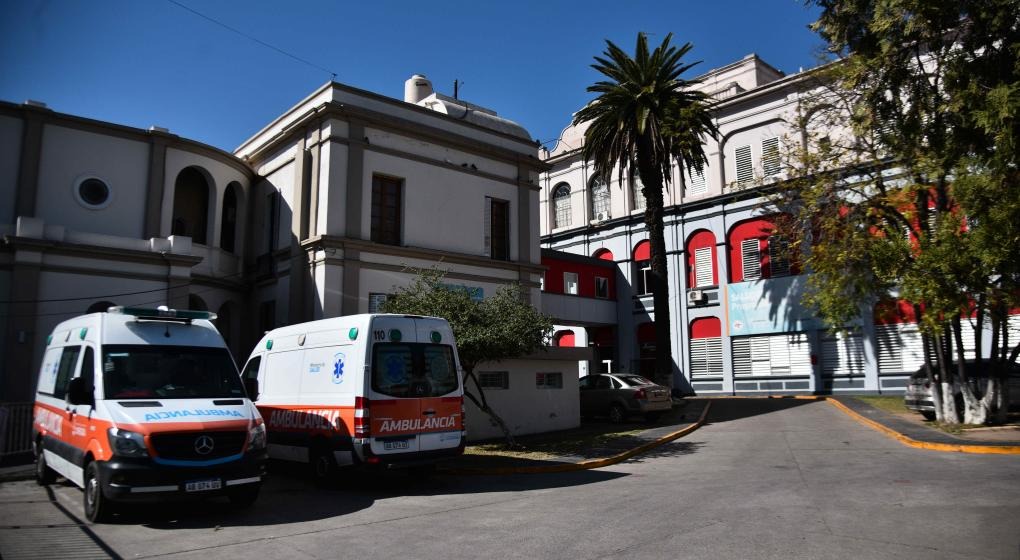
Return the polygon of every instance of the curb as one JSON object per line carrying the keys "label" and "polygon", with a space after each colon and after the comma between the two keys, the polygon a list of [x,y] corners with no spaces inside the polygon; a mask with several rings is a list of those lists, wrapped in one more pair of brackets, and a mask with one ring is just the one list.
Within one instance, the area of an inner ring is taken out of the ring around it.
{"label": "curb", "polygon": [[905,445],[916,448],[945,452],[953,452],[981,454],[1020,455],[1020,446],[1001,446],[966,444],[951,444],[919,441],[911,438],[877,422],[861,415],[836,400],[820,397],[820,399],[825,400],[855,420],[876,430],[896,440]]}
{"label": "curb", "polygon": [[631,449],[612,456],[600,459],[592,459],[578,462],[544,466],[503,467],[497,468],[462,468],[440,469],[441,474],[460,475],[498,475],[521,474],[556,473],[596,469],[614,465],[639,454],[679,438],[692,432],[704,424],[711,406],[711,402],[707,402],[698,420],[686,427]]}
{"label": "curb", "polygon": [[919,441],[896,431],[878,422],[865,417],[836,400],[826,396],[804,395],[773,395],[768,396],[737,396],[715,397],[714,398],[774,399],[793,399],[825,401],[832,405],[853,419],[909,447],[944,452],[949,452],[981,454],[1020,455],[1020,446],[967,444],[954,444]]}

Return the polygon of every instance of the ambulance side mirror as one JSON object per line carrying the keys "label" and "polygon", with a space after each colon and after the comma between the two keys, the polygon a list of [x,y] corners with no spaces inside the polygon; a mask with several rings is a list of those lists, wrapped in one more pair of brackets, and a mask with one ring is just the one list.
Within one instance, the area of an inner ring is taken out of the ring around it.
{"label": "ambulance side mirror", "polygon": [[94,401],[93,388],[91,384],[87,384],[87,379],[83,377],[77,377],[70,380],[67,393],[69,405],[89,405],[94,406]]}
{"label": "ambulance side mirror", "polygon": [[257,379],[250,378],[246,378],[244,381],[244,387],[249,399],[252,401],[257,401],[259,394],[259,385]]}

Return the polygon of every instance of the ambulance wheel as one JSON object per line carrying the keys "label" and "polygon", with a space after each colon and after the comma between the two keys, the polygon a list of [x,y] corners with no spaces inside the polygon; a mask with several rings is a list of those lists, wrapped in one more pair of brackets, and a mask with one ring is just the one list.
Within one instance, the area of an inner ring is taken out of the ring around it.
{"label": "ambulance wheel", "polygon": [[228,494],[228,498],[232,507],[239,509],[245,509],[251,507],[258,498],[261,486],[261,483],[253,483],[244,485],[232,490]]}
{"label": "ambulance wheel", "polygon": [[35,469],[36,480],[39,485],[44,486],[49,485],[55,482],[57,475],[58,474],[47,465],[41,445],[37,445],[36,452],[36,471]]}
{"label": "ambulance wheel", "polygon": [[325,485],[333,483],[336,479],[337,465],[333,454],[327,449],[321,447],[317,448],[313,448],[311,455],[311,469],[315,482],[320,485]]}
{"label": "ambulance wheel", "polygon": [[90,521],[94,523],[100,523],[108,521],[113,513],[114,505],[103,493],[98,473],[98,469],[95,462],[90,462],[85,469],[83,500],[85,517]]}

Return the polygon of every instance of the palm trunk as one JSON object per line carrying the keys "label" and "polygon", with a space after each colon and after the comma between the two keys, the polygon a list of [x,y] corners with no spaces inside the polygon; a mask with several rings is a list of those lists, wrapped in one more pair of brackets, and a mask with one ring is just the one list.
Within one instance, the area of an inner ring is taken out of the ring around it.
{"label": "palm trunk", "polygon": [[651,254],[651,285],[653,296],[656,347],[655,354],[655,381],[661,385],[673,388],[673,364],[670,335],[671,331],[668,283],[668,269],[664,233],[664,211],[663,178],[659,169],[650,156],[651,141],[643,136],[638,139],[637,146],[639,175],[643,184],[642,191],[646,199],[645,222],[648,231]]}

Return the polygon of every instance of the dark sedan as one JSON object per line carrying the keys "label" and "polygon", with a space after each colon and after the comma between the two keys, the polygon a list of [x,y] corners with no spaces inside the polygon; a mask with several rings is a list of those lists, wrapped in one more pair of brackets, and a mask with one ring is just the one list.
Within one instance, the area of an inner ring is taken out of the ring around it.
{"label": "dark sedan", "polygon": [[669,389],[638,375],[628,374],[599,374],[582,377],[579,381],[581,415],[585,417],[598,416],[608,416],[609,420],[615,423],[623,422],[629,415],[642,415],[651,422],[657,419],[662,413],[671,409],[672,403]]}

